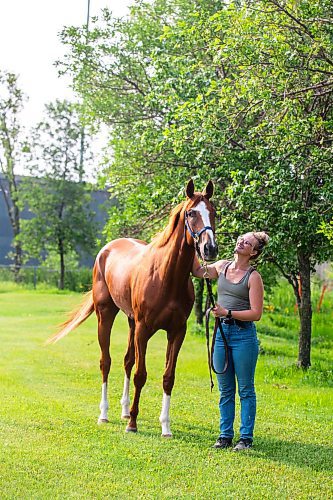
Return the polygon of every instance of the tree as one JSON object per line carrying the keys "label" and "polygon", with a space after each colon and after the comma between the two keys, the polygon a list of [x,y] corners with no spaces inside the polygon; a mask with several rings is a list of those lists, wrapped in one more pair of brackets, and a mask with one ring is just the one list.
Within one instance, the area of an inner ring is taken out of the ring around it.
{"label": "tree", "polygon": [[19,274],[22,263],[22,250],[20,241],[17,238],[20,232],[20,221],[19,192],[16,173],[18,164],[22,161],[22,157],[27,149],[26,141],[22,137],[22,127],[19,121],[19,115],[23,107],[24,97],[22,92],[17,83],[17,76],[11,73],[5,72],[0,72],[0,172],[3,176],[0,180],[0,189],[3,195],[14,237],[13,244],[13,256],[14,264],[13,268],[15,280],[19,281]]}
{"label": "tree", "polygon": [[[168,147],[178,148],[187,159],[193,152],[205,162],[215,166],[215,172],[222,180],[221,187],[227,187],[222,199],[222,229],[236,228],[240,232],[248,227],[268,228],[273,236],[269,257],[293,287],[300,315],[300,334],[298,364],[306,369],[310,364],[311,328],[311,297],[310,276],[315,264],[323,261],[332,256],[332,250],[318,231],[319,224],[329,222],[333,198],[332,173],[332,125],[333,81],[332,26],[329,22],[330,3],[314,4],[310,2],[290,5],[283,2],[266,0],[258,3],[248,2],[232,4],[209,18],[199,15],[195,24],[183,24],[167,34],[175,48],[181,38],[190,45],[198,48],[197,52],[188,50],[189,56],[177,58],[178,75],[188,74],[188,67],[196,75],[203,75],[207,82],[205,90],[195,94],[184,102],[181,78],[172,82],[173,90],[177,84],[180,89],[172,94],[178,102],[178,120],[169,128],[166,140]],[[163,55],[156,61],[161,68],[165,68]],[[171,98],[164,86],[164,100]]]}
{"label": "tree", "polygon": [[[78,181],[81,165],[80,159],[81,149],[81,124],[76,107],[66,101],[57,101],[46,106],[47,118],[39,124],[34,133],[33,149],[33,159],[29,170],[33,177],[22,183],[22,199],[33,215],[33,219],[22,221],[22,226],[20,240],[28,256],[41,259],[45,258],[49,253],[56,252],[59,258],[60,276],[59,288],[64,289],[65,267],[65,255],[79,249],[90,251],[94,248],[97,231],[93,221],[93,215],[89,209],[90,196],[88,186]],[[84,151],[88,149],[86,144]]]}
{"label": "tree", "polygon": [[[241,232],[248,227],[269,228],[273,236],[269,258],[279,269],[293,287],[300,316],[300,334],[298,364],[306,369],[310,364],[311,326],[311,299],[310,274],[315,264],[331,257],[332,251],[317,230],[321,222],[330,218],[333,198],[332,182],[332,78],[332,27],[326,21],[330,8],[328,2],[315,7],[308,1],[290,8],[278,1],[262,1],[258,10],[258,3],[247,2],[240,6],[231,5],[209,18],[199,16],[195,25],[182,24],[167,34],[175,48],[181,38],[188,43],[188,56],[177,59],[178,75],[189,74],[189,70],[207,80],[206,88],[185,101],[180,98],[184,93],[181,78],[171,83],[178,106],[177,121],[169,128],[166,140],[169,147],[178,148],[187,159],[194,153],[205,162],[215,166],[215,172],[223,180],[221,187],[228,186],[222,201],[222,229],[234,228]],[[163,56],[156,61],[162,69],[166,67]],[[164,100],[171,99],[164,86]],[[215,65],[215,76],[212,71],[209,60]],[[196,43],[197,51],[189,50]],[[175,93],[175,85],[181,88]]]}
{"label": "tree", "polygon": [[[129,18],[115,19],[108,10],[104,9],[100,19],[93,18],[88,35],[85,26],[81,28],[68,27],[63,32],[61,38],[71,51],[60,65],[61,71],[72,75],[74,87],[84,100],[88,119],[106,124],[110,131],[109,153],[106,157],[105,177],[107,184],[119,201],[118,206],[112,208],[106,230],[109,237],[132,234],[148,237],[157,230],[168,214],[171,206],[178,202],[183,193],[182,187],[195,170],[191,161],[184,162],[173,149],[163,147],[164,133],[168,121],[175,119],[166,100],[159,95],[158,90],[162,79],[176,76],[169,62],[164,72],[157,75],[153,57],[168,50],[167,39],[162,35],[180,20],[187,17],[195,4],[197,9],[210,15],[217,11],[221,1],[191,0],[156,0],[152,2],[138,2],[131,8]],[[158,217],[152,217],[153,213],[158,213]],[[171,54],[176,55],[174,47]]]}
{"label": "tree", "polygon": [[[149,213],[156,212],[156,221],[179,195],[179,188],[190,175],[200,179],[212,177],[218,186],[215,197],[221,219],[220,246],[230,249],[231,237],[250,228],[268,229],[272,237],[269,253],[265,257],[287,278],[295,293],[300,316],[299,366],[306,368],[310,365],[311,330],[311,299],[310,276],[315,264],[331,257],[332,249],[317,228],[330,221],[333,196],[332,175],[333,25],[330,21],[330,2],[325,0],[319,3],[310,1],[288,3],[276,0],[242,1],[225,3],[180,1],[139,3],[131,12],[131,17],[122,22],[105,17],[106,28],[91,31],[90,58],[81,72],[80,65],[80,36],[78,31],[67,32],[65,41],[72,46],[71,67],[77,87],[90,106],[90,114],[110,124],[112,132],[113,161],[109,170],[110,181],[120,186],[123,201],[118,212],[112,214],[111,220],[140,231],[150,223]],[[101,94],[110,105],[108,119],[101,104]],[[131,85],[125,86],[127,75],[131,75]],[[105,45],[106,34],[110,41]]]}

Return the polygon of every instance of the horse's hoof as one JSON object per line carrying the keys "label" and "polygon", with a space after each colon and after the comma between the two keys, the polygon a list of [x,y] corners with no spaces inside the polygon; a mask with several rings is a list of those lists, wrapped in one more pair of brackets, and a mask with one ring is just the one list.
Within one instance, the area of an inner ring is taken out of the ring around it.
{"label": "horse's hoof", "polygon": [[125,430],[126,433],[135,433],[137,432],[137,428],[135,428],[127,426]]}
{"label": "horse's hoof", "polygon": [[166,438],[172,438],[172,434],[170,433],[168,434],[161,434],[161,437]]}
{"label": "horse's hoof", "polygon": [[121,419],[125,420],[129,420],[130,419],[130,415],[121,415]]}
{"label": "horse's hoof", "polygon": [[99,418],[97,424],[98,422],[98,425],[106,424],[110,422],[109,421],[108,419],[103,419]]}

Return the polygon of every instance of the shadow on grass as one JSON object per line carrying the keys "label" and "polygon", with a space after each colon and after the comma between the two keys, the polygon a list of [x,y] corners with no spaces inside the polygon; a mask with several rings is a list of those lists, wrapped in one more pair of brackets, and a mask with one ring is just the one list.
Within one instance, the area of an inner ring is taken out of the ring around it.
{"label": "shadow on grass", "polygon": [[252,450],[256,453],[250,454],[254,457],[258,457],[276,461],[288,465],[295,465],[298,467],[306,467],[318,472],[323,471],[333,471],[333,448],[331,447],[317,444],[311,444],[294,441],[285,441],[277,439],[262,437],[255,438],[255,448]]}
{"label": "shadow on grass", "polygon": [[[295,441],[286,441],[265,437],[256,437],[253,449],[246,453],[249,459],[261,459],[273,461],[290,466],[296,466],[300,468],[309,468],[314,471],[319,472],[329,472],[333,470],[333,447],[316,444],[303,443]],[[132,439],[143,438],[148,438],[161,443],[169,443],[171,448],[191,444],[191,448],[196,447],[201,450],[205,449],[211,453],[213,444],[218,434],[215,434],[208,429],[201,426],[187,426],[181,430],[176,428],[171,440],[160,437],[160,433],[154,429],[148,427],[141,427],[136,437],[129,435],[128,439],[130,443]],[[243,456],[244,452],[240,455]]]}
{"label": "shadow on grass", "polygon": [[[328,473],[333,470],[333,447],[327,446],[320,444],[303,443],[298,441],[286,441],[281,439],[269,437],[256,437],[253,448],[248,452],[232,455],[239,456],[244,456],[245,453],[249,460],[254,460],[259,459],[272,461],[289,466],[295,466],[301,468],[308,468],[316,472],[323,472]],[[124,432],[126,425],[121,425],[119,421],[115,421],[109,428],[112,432],[117,434],[119,439],[123,435],[122,443],[127,442],[129,447],[134,442],[145,440],[154,441],[158,447],[162,444],[172,449],[186,447],[190,444],[192,449],[196,448],[198,452],[204,452],[205,450],[210,453],[214,451],[221,453],[221,450],[212,450],[212,446],[218,436],[218,432],[214,432],[209,426],[199,425],[189,425],[173,426],[173,439],[167,439],[160,436],[160,428],[156,426],[153,427],[148,420],[144,419],[140,422],[138,434]]]}

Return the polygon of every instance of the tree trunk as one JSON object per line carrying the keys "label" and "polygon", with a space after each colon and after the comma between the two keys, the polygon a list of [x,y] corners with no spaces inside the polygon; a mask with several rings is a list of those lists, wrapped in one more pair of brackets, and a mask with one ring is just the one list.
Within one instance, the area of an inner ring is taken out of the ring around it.
{"label": "tree trunk", "polygon": [[20,272],[22,265],[22,251],[21,244],[19,243],[15,243],[14,261],[14,265],[13,269],[14,277],[15,282],[18,283],[20,282]]}
{"label": "tree trunk", "polygon": [[13,209],[12,209],[14,224],[13,222],[14,240],[14,279],[17,284],[20,280],[20,272],[22,264],[22,250],[21,243],[16,239],[20,233],[20,211],[16,202],[17,194],[17,190],[15,187],[16,193],[16,197],[12,196]]}
{"label": "tree trunk", "polygon": [[59,289],[63,290],[64,288],[65,267],[64,258],[64,250],[63,243],[62,239],[59,239],[58,245],[60,260],[60,274],[59,285]]}
{"label": "tree trunk", "polygon": [[298,259],[300,274],[301,288],[299,312],[300,322],[299,347],[298,358],[298,366],[306,370],[311,364],[310,356],[311,348],[312,318],[311,295],[311,285],[310,278],[311,274],[310,267],[310,260],[309,256],[300,251],[298,253]]}
{"label": "tree trunk", "polygon": [[0,181],[0,189],[3,195],[8,215],[12,228],[14,238],[13,245],[14,251],[9,253],[14,261],[13,271],[15,283],[20,281],[20,271],[22,264],[22,247],[20,242],[16,238],[20,233],[20,210],[17,202],[18,198],[18,190],[13,170],[9,172],[3,171],[3,174],[5,178],[3,182]]}
{"label": "tree trunk", "polygon": [[81,129],[80,140],[80,153],[79,172],[79,182],[83,182],[84,164],[85,142],[85,129],[83,125]]}
{"label": "tree trunk", "polygon": [[195,301],[194,308],[196,320],[198,324],[202,325],[203,323],[204,312],[203,309],[203,298],[204,284],[204,280],[202,279],[199,279],[195,280]]}

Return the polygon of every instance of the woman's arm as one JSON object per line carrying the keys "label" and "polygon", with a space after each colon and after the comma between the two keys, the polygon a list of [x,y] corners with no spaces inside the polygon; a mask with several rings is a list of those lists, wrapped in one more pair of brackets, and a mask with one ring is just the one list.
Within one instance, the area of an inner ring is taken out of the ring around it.
{"label": "woman's arm", "polygon": [[[210,279],[214,279],[218,278],[220,271],[223,266],[224,262],[226,262],[225,260],[221,260],[214,263],[207,265],[208,276]],[[204,266],[201,265],[196,255],[195,255],[193,263],[192,271],[192,275],[198,278],[203,278],[206,270]]]}
{"label": "woman's arm", "polygon": [[[254,271],[251,275],[249,281],[249,293],[250,309],[241,311],[232,311],[232,317],[239,320],[244,321],[256,321],[260,320],[263,310],[263,297],[264,289],[262,279],[258,272]],[[222,317],[227,315],[228,312],[229,311],[219,304],[211,311],[215,317]]]}

